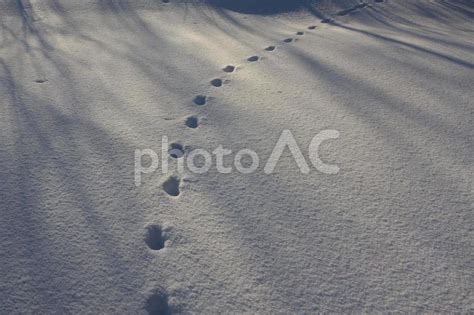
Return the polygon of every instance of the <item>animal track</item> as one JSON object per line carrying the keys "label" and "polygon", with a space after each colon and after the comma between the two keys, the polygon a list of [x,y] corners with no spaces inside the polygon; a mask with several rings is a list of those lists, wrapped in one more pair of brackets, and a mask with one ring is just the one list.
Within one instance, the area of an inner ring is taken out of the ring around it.
{"label": "animal track", "polygon": [[180,180],[179,178],[175,176],[171,176],[164,182],[162,186],[164,190],[167,194],[171,196],[176,197],[180,195],[180,189],[179,184],[180,186]]}
{"label": "animal track", "polygon": [[224,72],[231,73],[235,71],[235,66],[229,65],[224,68],[223,69]]}
{"label": "animal track", "polygon": [[203,95],[199,95],[194,98],[194,102],[195,104],[200,106],[205,105],[207,101],[207,97]]}
{"label": "animal track", "polygon": [[211,85],[215,87],[221,87],[223,85],[223,81],[220,79],[214,79],[211,81]]}
{"label": "animal track", "polygon": [[324,19],[320,22],[323,23],[333,23],[334,21],[335,20],[331,18],[328,18]]}
{"label": "animal track", "polygon": [[34,83],[44,83],[48,81],[49,80],[38,79],[34,81],[36,82]]}
{"label": "animal track", "polygon": [[145,242],[151,250],[158,250],[163,249],[165,245],[166,237],[163,232],[161,227],[158,225],[152,225],[147,227],[147,229],[145,238]]}
{"label": "animal track", "polygon": [[170,148],[168,151],[169,155],[173,158],[177,159],[183,157],[184,153],[184,149],[182,145],[178,143],[172,143],[171,145],[170,143]]}
{"label": "animal track", "polygon": [[147,300],[146,302],[145,309],[148,313],[150,315],[171,315],[171,311],[169,306],[168,303],[168,296],[163,292],[160,291],[162,290],[158,290],[152,294]]}
{"label": "animal track", "polygon": [[194,116],[189,116],[191,117],[187,117],[185,121],[185,125],[190,128],[197,128],[199,126],[199,122],[198,118]]}
{"label": "animal track", "polygon": [[[151,315],[171,315],[172,312],[169,305],[168,296],[164,290],[160,289],[155,289],[147,299],[144,308]],[[151,250],[159,251],[165,247],[165,243],[167,239],[166,235],[160,225],[151,225],[146,228],[145,242]],[[181,179],[176,176],[171,176],[162,183],[162,189],[170,196],[177,197],[181,194],[180,189]],[[171,143],[168,151],[169,155],[173,158],[177,159],[183,157],[185,153],[183,145],[179,143]],[[199,119],[195,116],[188,116],[184,122],[187,127],[195,129],[199,127]],[[337,15],[342,16],[346,15],[358,9],[366,7],[368,3],[362,3],[351,8],[340,11]],[[193,99],[194,104],[199,106],[206,105],[208,98],[204,95],[198,95]],[[218,78],[209,81],[213,87],[222,87],[224,83],[228,82]],[[221,70],[227,73],[231,73],[236,71],[236,67],[232,65],[228,65]],[[259,60],[260,56],[252,56],[246,59],[249,62],[255,62]],[[301,39],[296,37],[294,38],[287,38],[283,40],[286,44]],[[336,21],[331,18],[324,18],[320,23],[333,23]],[[263,50],[270,52],[275,50],[276,46],[270,45]],[[309,30],[314,30],[318,27],[315,25],[311,25],[306,28]],[[306,32],[298,31],[295,36],[303,36]],[[35,83],[43,83],[47,81],[38,79]],[[160,0],[164,3],[169,3],[171,0]],[[383,2],[383,0],[373,0],[377,3]],[[188,181],[185,177],[182,181]]]}

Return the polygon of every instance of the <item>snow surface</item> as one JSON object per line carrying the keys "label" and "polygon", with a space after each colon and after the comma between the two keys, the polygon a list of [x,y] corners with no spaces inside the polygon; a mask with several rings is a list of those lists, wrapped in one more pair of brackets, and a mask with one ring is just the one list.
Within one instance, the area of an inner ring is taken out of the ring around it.
{"label": "snow surface", "polygon": [[[0,0],[0,314],[237,314],[395,313],[474,313],[474,223],[473,138],[474,96],[474,5],[468,0],[387,0],[350,11],[359,1],[322,0],[310,7],[286,8],[271,12],[228,6],[229,2],[153,1]],[[320,158],[341,168],[338,175],[325,175],[314,169],[307,175],[301,173],[287,150],[272,175],[263,173],[263,164],[253,174],[219,174],[214,167],[206,174],[177,174],[176,160],[170,159],[169,174],[144,174],[141,187],[134,186],[134,150],[150,148],[160,153],[162,135],[188,151],[199,147],[211,151],[221,145],[236,152],[246,147],[257,152],[263,161],[268,158],[283,129],[290,129],[306,157],[312,136],[325,129],[338,129],[341,138],[323,143]],[[194,104],[197,95],[205,96],[205,105]],[[320,23],[321,19],[333,17],[335,23]],[[222,71],[227,65],[236,66],[233,72]],[[221,78],[219,88],[209,82]],[[248,62],[250,56],[258,56],[258,61]]]}

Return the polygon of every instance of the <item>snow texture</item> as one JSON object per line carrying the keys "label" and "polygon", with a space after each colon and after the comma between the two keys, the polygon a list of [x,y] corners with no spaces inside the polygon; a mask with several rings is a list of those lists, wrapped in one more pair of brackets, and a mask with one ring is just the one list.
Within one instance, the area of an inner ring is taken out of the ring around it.
{"label": "snow texture", "polygon": [[[225,1],[0,0],[0,314],[300,314],[333,313],[474,313],[474,221],[473,143],[474,91],[474,6],[471,0],[428,0],[342,1],[279,1],[275,8]],[[258,153],[263,163],[253,174],[219,174],[214,167],[205,174],[178,174],[179,154],[169,160],[169,172],[144,174],[141,187],[134,186],[134,150],[148,148],[160,153],[163,135],[184,151],[200,148],[212,151],[220,145],[235,152],[248,147]],[[284,129],[291,131],[307,159],[310,139],[323,129],[339,130],[340,138],[325,142],[320,149],[321,160],[340,166],[338,175],[325,175],[312,168],[308,175],[302,174],[287,150],[272,175],[263,173],[263,164]]]}

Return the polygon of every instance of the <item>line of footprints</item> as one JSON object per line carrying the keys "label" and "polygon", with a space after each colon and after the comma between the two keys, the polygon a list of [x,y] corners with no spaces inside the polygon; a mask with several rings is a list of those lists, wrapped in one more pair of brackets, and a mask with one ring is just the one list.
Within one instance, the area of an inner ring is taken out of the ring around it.
{"label": "line of footprints", "polygon": [[[147,300],[145,308],[149,314],[158,315],[168,315],[172,313],[168,303],[168,296],[161,289],[155,291]],[[145,242],[150,249],[156,251],[163,249],[165,245],[166,237],[166,232],[158,225],[152,225],[147,228],[147,234],[145,238]],[[180,189],[181,179],[177,176],[170,176],[162,185],[163,190],[171,197],[177,197],[181,194]],[[171,143],[168,152],[171,158],[178,159],[183,157],[185,149],[182,144],[176,143]],[[184,122],[187,127],[194,129],[198,128],[200,124],[199,119],[195,114],[186,118]],[[338,16],[344,16],[358,10],[370,5],[364,2],[348,9],[343,10],[337,13]],[[208,99],[206,95],[196,95],[193,100],[194,106],[206,106]],[[210,85],[215,88],[219,88],[230,81],[217,78],[210,81]],[[291,37],[283,39],[283,44],[292,43],[305,34],[303,31],[297,31],[295,37]],[[221,70],[228,74],[234,73],[238,67],[232,65],[227,65]],[[254,63],[260,60],[260,56],[255,55],[247,58],[248,63]],[[266,52],[273,52],[277,49],[277,45],[271,45],[263,49]],[[333,23],[336,21],[331,18],[321,20],[321,23]],[[308,31],[314,31],[317,27],[315,24],[307,27]],[[384,0],[374,0],[374,4],[384,2]],[[165,3],[169,3],[169,0],[161,0]]]}
{"label": "line of footprints", "polygon": [[[175,197],[179,196],[180,192],[180,184],[181,180],[175,176],[171,176],[162,185],[163,190],[169,195]],[[178,143],[170,143],[169,154],[171,157],[176,159],[184,156],[184,147]],[[355,11],[366,7],[370,4],[364,2],[356,5],[348,9],[343,10],[337,13],[338,16],[343,16],[351,13]],[[190,128],[194,129],[199,127],[199,118],[194,115],[185,118],[185,125]],[[193,102],[197,106],[205,106],[209,98],[205,95],[198,95],[194,97]],[[229,82],[228,80],[224,80],[220,78],[217,78],[210,81],[210,85],[213,87],[218,88]],[[291,37],[283,39],[283,43],[292,43],[305,34],[302,30],[295,33],[297,38]],[[222,69],[222,71],[229,74],[236,71],[237,67],[233,65],[228,65]],[[260,56],[255,55],[246,59],[250,64],[260,60]],[[275,51],[277,47],[274,45],[270,45],[263,50],[269,52]],[[333,23],[336,21],[331,18],[321,20],[321,23]],[[317,25],[310,25],[307,30],[312,31],[316,29]],[[385,0],[374,0],[375,3],[383,2]],[[162,2],[169,3],[169,1],[164,1]]]}

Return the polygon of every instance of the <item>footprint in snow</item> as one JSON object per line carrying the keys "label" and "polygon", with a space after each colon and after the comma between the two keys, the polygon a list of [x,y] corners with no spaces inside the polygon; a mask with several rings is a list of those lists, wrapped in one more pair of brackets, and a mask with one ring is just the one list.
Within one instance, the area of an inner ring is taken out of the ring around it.
{"label": "footprint in snow", "polygon": [[235,66],[229,65],[224,68],[223,69],[224,72],[231,73],[235,71]]}
{"label": "footprint in snow", "polygon": [[203,95],[199,95],[194,98],[194,103],[197,105],[201,106],[205,105],[207,101],[207,97]]}
{"label": "footprint in snow", "polygon": [[168,303],[168,296],[161,290],[157,290],[150,296],[149,296],[146,302],[145,309],[149,315],[171,315],[171,311],[169,306]]}
{"label": "footprint in snow", "polygon": [[252,56],[247,59],[249,62],[255,62],[259,60],[259,57],[257,56]]}
{"label": "footprint in snow", "polygon": [[179,196],[180,194],[180,180],[179,178],[175,176],[171,176],[164,182],[162,186],[164,191],[169,195],[175,197]]}
{"label": "footprint in snow", "polygon": [[157,225],[151,225],[146,228],[145,242],[151,250],[160,250],[164,248],[165,246],[166,237],[162,230],[161,226]]}
{"label": "footprint in snow", "polygon": [[318,27],[314,25],[310,26],[307,28],[310,30],[314,30]]}
{"label": "footprint in snow", "polygon": [[288,38],[283,40],[285,43],[289,43],[293,42],[293,38]]}
{"label": "footprint in snow", "polygon": [[196,128],[199,126],[199,121],[197,117],[195,116],[189,116],[191,117],[187,117],[185,121],[185,124],[187,127],[195,129]]}
{"label": "footprint in snow", "polygon": [[299,31],[295,34],[299,36],[300,36],[304,35],[304,32],[300,31]]}
{"label": "footprint in snow", "polygon": [[184,146],[179,143],[173,143],[169,145],[171,146],[170,147],[168,151],[169,155],[173,158],[176,159],[180,158],[184,156]]}
{"label": "footprint in snow", "polygon": [[323,23],[333,23],[334,21],[334,19],[328,18],[326,19],[324,19],[320,22]]}
{"label": "footprint in snow", "polygon": [[277,48],[274,46],[269,46],[264,49],[267,51],[273,51]]}
{"label": "footprint in snow", "polygon": [[223,83],[222,79],[214,79],[211,81],[211,85],[215,87],[220,87],[224,84]]}

